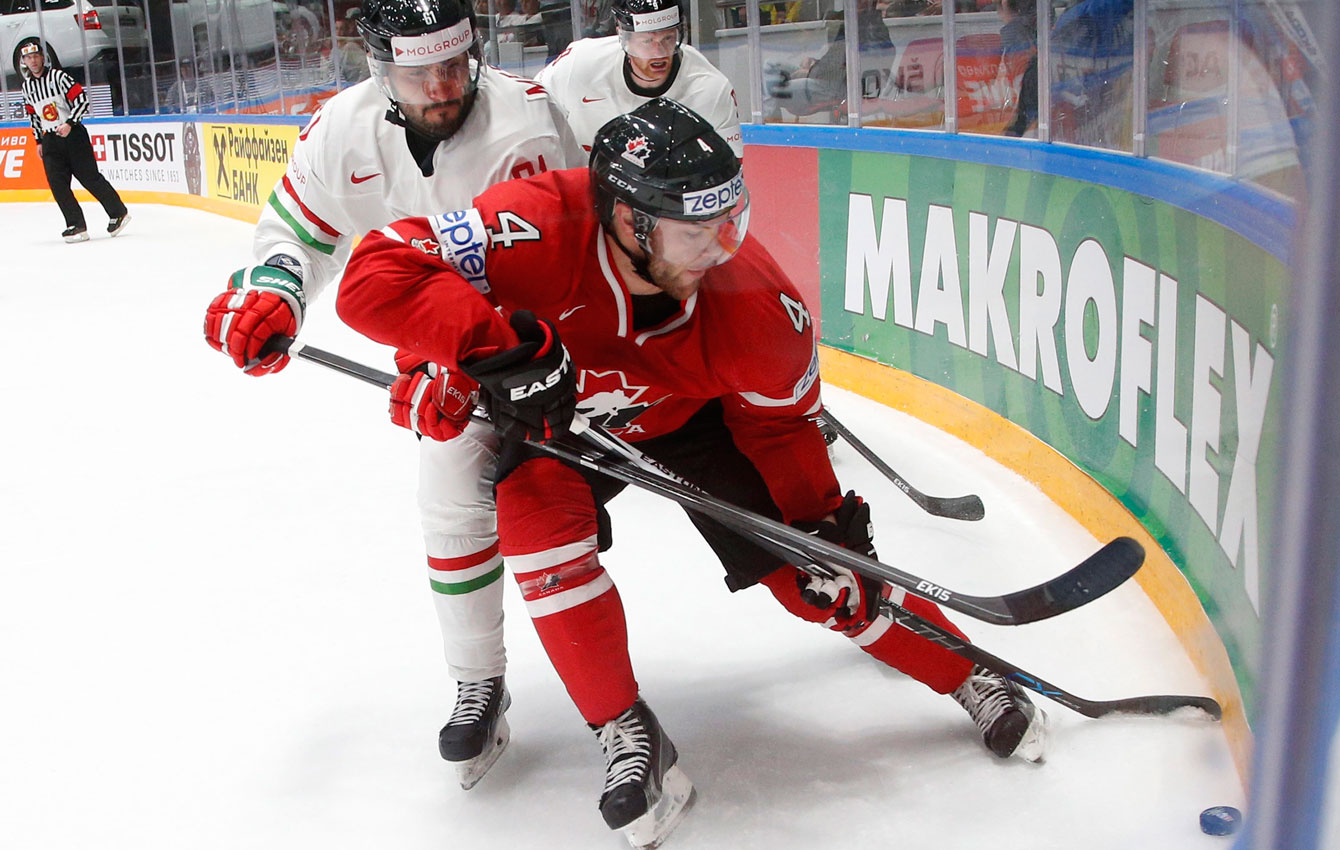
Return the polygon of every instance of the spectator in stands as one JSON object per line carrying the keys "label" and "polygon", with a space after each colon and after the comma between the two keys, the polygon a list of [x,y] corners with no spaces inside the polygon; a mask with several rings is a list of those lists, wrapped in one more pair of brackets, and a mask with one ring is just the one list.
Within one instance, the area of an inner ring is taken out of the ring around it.
{"label": "spectator in stands", "polygon": [[370,74],[362,38],[357,29],[356,22],[361,10],[356,6],[351,8],[337,20],[336,32],[339,55],[340,73],[346,83],[355,83],[367,78]]}
{"label": "spectator in stands", "polygon": [[523,41],[525,46],[541,46],[545,44],[540,0],[520,0],[520,13],[523,17]]}
{"label": "spectator in stands", "polygon": [[1000,0],[998,15],[1003,24],[1000,33],[1003,65],[1007,68],[1011,66],[1011,59],[1026,51],[1031,55],[1020,80],[1014,117],[1003,131],[1003,135],[1020,137],[1038,121],[1038,60],[1036,47],[1037,19],[1036,0]]}
{"label": "spectator in stands", "polygon": [[192,59],[184,57],[178,61],[177,78],[164,96],[162,105],[165,111],[174,112],[196,113],[206,111],[213,105],[214,97],[212,90],[207,80],[202,80]]}
{"label": "spectator in stands", "polygon": [[519,41],[520,29],[526,22],[526,15],[521,12],[517,4],[517,0],[495,0],[495,7],[499,32],[499,41]]}

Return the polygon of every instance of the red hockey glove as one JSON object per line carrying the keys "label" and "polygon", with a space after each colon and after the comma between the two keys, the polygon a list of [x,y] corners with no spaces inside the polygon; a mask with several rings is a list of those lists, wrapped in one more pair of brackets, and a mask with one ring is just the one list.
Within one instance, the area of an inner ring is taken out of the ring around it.
{"label": "red hockey glove", "polygon": [[512,314],[510,323],[520,340],[519,344],[498,354],[463,366],[466,372],[479,383],[487,412],[495,427],[505,438],[543,441],[556,438],[568,432],[575,414],[576,400],[575,377],[573,364],[552,323],[523,310]]}
{"label": "red hockey glove", "polygon": [[[847,628],[874,620],[884,583],[835,565],[826,565],[825,569],[834,573],[832,577],[813,575],[801,569],[796,578],[803,601],[820,609],[831,611],[839,626]],[[872,559],[877,557],[872,541],[873,531],[869,505],[852,491],[848,491],[835,513],[834,520],[791,523],[794,527]]]}
{"label": "red hockey glove", "polygon": [[445,442],[459,435],[467,425],[478,396],[478,383],[461,373],[451,372],[431,363],[425,363],[409,372],[400,374],[391,387],[390,410],[391,419],[395,424],[437,441]]}
{"label": "red hockey glove", "polygon": [[305,309],[305,298],[300,280],[285,269],[262,265],[239,270],[230,277],[228,290],[214,298],[207,310],[204,326],[205,340],[212,347],[230,357],[237,366],[249,374],[258,376],[282,370],[290,360],[287,352],[262,353],[262,349],[273,336],[292,337],[299,331]]}

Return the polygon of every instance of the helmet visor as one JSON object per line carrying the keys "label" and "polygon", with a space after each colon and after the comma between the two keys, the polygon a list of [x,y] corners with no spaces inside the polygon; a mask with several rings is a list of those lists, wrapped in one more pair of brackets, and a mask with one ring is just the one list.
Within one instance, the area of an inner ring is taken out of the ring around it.
{"label": "helmet visor", "polygon": [[733,206],[715,217],[703,220],[685,220],[661,217],[657,220],[652,241],[656,255],[672,266],[696,270],[702,270],[727,262],[738,250],[746,236],[749,220],[749,198],[747,190],[741,189]]}
{"label": "helmet visor", "polygon": [[427,105],[461,100],[474,92],[477,88],[482,65],[472,53],[463,53],[438,62],[421,65],[405,65],[382,61],[369,56],[369,68],[378,86],[389,99],[401,104]]}
{"label": "helmet visor", "polygon": [[630,32],[620,28],[618,34],[623,51],[630,57],[646,60],[668,59],[674,56],[681,44],[681,30],[677,23],[669,27],[652,31],[636,31]]}

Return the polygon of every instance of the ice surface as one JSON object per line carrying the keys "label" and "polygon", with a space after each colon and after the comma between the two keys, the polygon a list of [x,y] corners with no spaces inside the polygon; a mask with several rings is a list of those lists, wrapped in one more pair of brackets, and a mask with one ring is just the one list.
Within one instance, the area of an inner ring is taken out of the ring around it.
{"label": "ice surface", "polygon": [[[435,749],[455,691],[442,663],[416,519],[414,438],[389,423],[380,391],[304,362],[262,380],[244,376],[202,342],[204,307],[248,256],[250,226],[193,210],[140,205],[122,237],[66,246],[54,204],[0,204],[7,267],[0,288],[0,392],[6,400],[0,444],[0,847],[13,850],[80,848],[620,848],[595,809],[603,775],[599,749],[548,666],[513,585],[507,591],[513,743],[491,773],[467,794]],[[762,589],[729,595],[711,556],[675,506],[632,491],[612,502],[616,547],[604,557],[625,601],[641,690],[677,743],[700,800],[666,848],[1081,848],[1096,849],[1225,847],[1197,829],[1202,808],[1244,802],[1221,729],[1212,723],[1139,717],[1090,721],[1043,700],[1053,724],[1046,765],[996,762],[958,705],[877,664],[836,636],[786,616]],[[981,494],[988,514],[979,524],[928,517],[845,446],[837,450],[838,477],[873,502],[882,559],[971,594],[1013,590],[1061,572],[1099,544],[1030,485],[952,438],[861,398],[829,387],[825,398],[841,419],[912,483],[932,495]],[[986,648],[1089,699],[1206,689],[1154,608],[1133,584],[1058,620],[1010,629],[955,619]],[[338,325],[331,295],[316,304],[304,335],[309,342],[389,370],[389,353]],[[101,233],[101,213],[87,203],[91,232]]]}

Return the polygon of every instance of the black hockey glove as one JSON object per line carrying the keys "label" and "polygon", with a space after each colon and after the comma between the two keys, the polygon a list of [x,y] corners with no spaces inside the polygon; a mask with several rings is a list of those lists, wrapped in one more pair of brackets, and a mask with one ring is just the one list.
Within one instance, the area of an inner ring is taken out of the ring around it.
{"label": "black hockey glove", "polygon": [[[820,609],[833,611],[838,624],[846,628],[873,620],[877,613],[878,604],[883,587],[882,582],[834,565],[825,565],[824,569],[835,574],[831,577],[811,574],[803,570],[796,576],[802,600]],[[872,559],[877,557],[872,539],[873,531],[869,505],[852,491],[848,490],[832,521],[791,523],[794,527]]]}
{"label": "black hockey glove", "polygon": [[519,344],[498,354],[463,366],[463,370],[479,383],[484,406],[495,428],[507,439],[545,441],[559,437],[568,432],[575,414],[576,401],[575,376],[572,362],[552,323],[523,310],[512,314],[510,323],[520,340]]}

